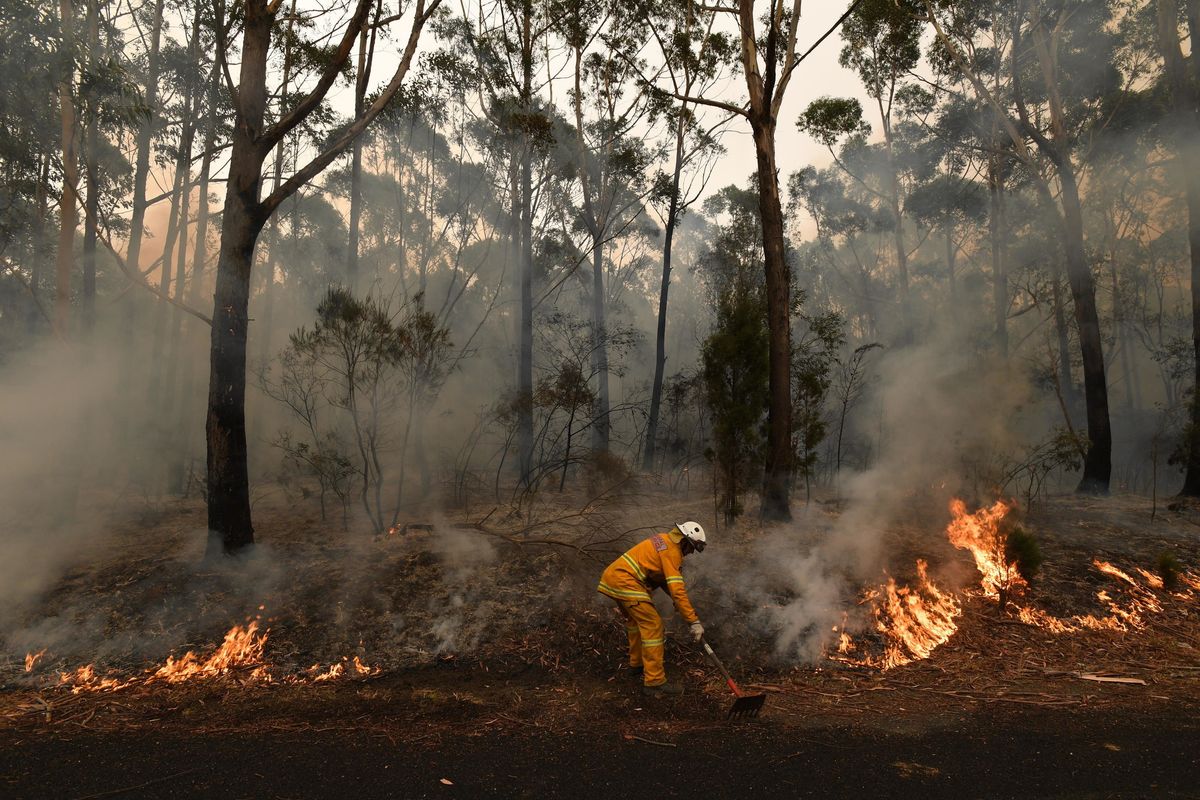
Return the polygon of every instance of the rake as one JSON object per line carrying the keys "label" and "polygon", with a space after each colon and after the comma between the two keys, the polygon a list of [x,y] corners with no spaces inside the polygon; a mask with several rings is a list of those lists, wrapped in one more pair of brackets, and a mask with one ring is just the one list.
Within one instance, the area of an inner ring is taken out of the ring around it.
{"label": "rake", "polygon": [[757,717],[765,702],[766,694],[761,693],[752,695],[742,692],[726,668],[706,640],[702,640],[702,644],[706,653],[724,677],[727,684],[735,696],[734,702],[727,714],[727,719],[736,719]]}

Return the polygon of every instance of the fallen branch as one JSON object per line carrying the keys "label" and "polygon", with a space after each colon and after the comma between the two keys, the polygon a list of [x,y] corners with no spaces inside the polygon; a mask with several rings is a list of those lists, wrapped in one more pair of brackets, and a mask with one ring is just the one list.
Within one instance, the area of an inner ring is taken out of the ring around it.
{"label": "fallen branch", "polygon": [[677,747],[676,743],[654,741],[646,738],[631,734],[624,734],[624,737],[629,740],[635,740],[662,747]]}

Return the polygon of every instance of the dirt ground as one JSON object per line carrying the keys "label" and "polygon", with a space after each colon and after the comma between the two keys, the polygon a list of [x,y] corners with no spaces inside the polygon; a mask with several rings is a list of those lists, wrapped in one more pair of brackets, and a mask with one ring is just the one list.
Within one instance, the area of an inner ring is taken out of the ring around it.
{"label": "dirt ground", "polygon": [[[233,568],[202,561],[202,508],[185,502],[102,522],[116,536],[81,557],[8,635],[0,668],[0,797],[240,797],[609,796],[627,793],[852,797],[1200,797],[1200,603],[1160,591],[1161,609],[1137,629],[1055,633],[1020,622],[986,598],[966,595],[957,633],[929,657],[885,672],[830,661],[790,664],[730,617],[713,622],[713,639],[750,690],[769,695],[760,719],[725,722],[728,693],[677,625],[670,628],[669,667],[688,687],[681,699],[646,700],[622,662],[623,630],[593,590],[597,573],[621,544],[672,511],[662,498],[626,500],[620,518],[600,508],[529,529],[520,519],[484,518],[484,533],[455,528],[488,512],[451,519],[413,516],[405,533],[379,539],[331,531],[307,507],[256,507],[262,554]],[[1122,590],[1093,567],[1094,558],[1149,571],[1164,551],[1195,571],[1200,564],[1200,510],[1154,507],[1147,498],[1121,496],[1105,499],[1061,497],[1034,506],[1023,520],[1038,535],[1046,561],[1028,601],[1054,615],[1103,613],[1095,593]],[[263,659],[271,684],[238,667],[216,678],[172,684],[144,680],[148,669],[186,648],[209,651],[231,624],[256,616],[268,633]],[[71,692],[56,676],[94,661],[98,673],[137,679],[120,690]],[[311,671],[358,655],[370,672],[314,683]],[[897,564],[926,542],[900,524],[894,532]],[[693,598],[701,609],[715,606],[717,587],[697,581]],[[26,673],[22,654],[43,648],[48,652]],[[960,563],[970,557],[949,548],[933,557]],[[737,531],[743,546],[755,533]]]}

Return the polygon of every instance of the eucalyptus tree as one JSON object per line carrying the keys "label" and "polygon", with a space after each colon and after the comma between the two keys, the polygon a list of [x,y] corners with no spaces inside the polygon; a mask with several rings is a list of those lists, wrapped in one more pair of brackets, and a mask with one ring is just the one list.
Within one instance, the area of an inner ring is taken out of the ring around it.
{"label": "eucalyptus tree", "polygon": [[745,95],[731,102],[711,94],[693,95],[672,91],[672,96],[723,110],[745,120],[750,128],[757,166],[759,212],[761,216],[769,342],[769,394],[768,429],[763,487],[762,516],[768,520],[785,520],[791,517],[789,504],[792,474],[791,369],[792,350],[790,340],[792,304],[790,278],[785,246],[785,223],[776,153],[776,135],[780,110],[794,73],[809,51],[800,52],[801,0],[773,0],[765,4],[747,0],[729,0],[725,2],[691,4],[689,13],[706,19],[715,14],[731,20],[739,45],[738,66],[746,86]]}
{"label": "eucalyptus tree", "polygon": [[687,97],[709,93],[724,80],[737,44],[727,33],[700,26],[686,4],[661,4],[649,3],[641,12],[661,56],[661,71],[670,89],[670,94],[651,83],[657,101],[663,105],[673,135],[669,171],[661,171],[656,175],[652,209],[658,213],[663,226],[662,263],[656,332],[655,367],[643,449],[642,470],[654,471],[665,373],[669,291],[672,275],[675,234],[680,220],[705,192],[713,166],[724,151],[718,138],[731,116],[725,112],[712,124],[704,116],[705,108]]}
{"label": "eucalyptus tree", "polygon": [[[372,103],[267,197],[260,199],[263,163],[278,143],[321,107],[344,67],[372,8],[371,0],[359,0],[312,86],[270,124],[265,123],[268,100],[268,61],[278,29],[277,18],[282,0],[251,0],[240,5],[238,11],[242,28],[238,82],[226,85],[234,104],[235,120],[223,213],[212,326],[209,398],[206,427],[209,552],[235,552],[254,543],[250,507],[245,415],[246,353],[250,283],[256,242],[263,227],[282,202],[321,173],[360,135],[399,91],[413,59],[424,27],[440,5],[440,0],[416,0],[403,10],[412,21],[394,74]],[[217,58],[225,71],[234,56],[226,33],[228,22],[219,24]]]}
{"label": "eucalyptus tree", "polygon": [[[1195,42],[1200,41],[1200,2],[1196,0],[1155,0],[1157,40],[1164,64],[1164,75],[1170,106],[1170,130],[1179,162],[1187,208],[1187,222],[1190,268],[1193,356],[1193,394],[1186,446],[1185,479],[1180,493],[1187,496],[1200,496],[1200,63],[1195,54]],[[1181,44],[1184,39],[1189,40],[1190,56],[1185,57]]]}
{"label": "eucalyptus tree", "polygon": [[535,167],[553,147],[556,137],[554,115],[539,96],[551,81],[553,71],[548,62],[552,57],[551,35],[568,5],[556,3],[542,3],[531,0],[493,0],[479,10],[474,27],[464,24],[460,32],[461,41],[475,54],[479,67],[479,107],[490,128],[490,148],[503,150],[508,156],[505,186],[509,200],[512,260],[516,265],[515,285],[519,309],[517,321],[516,428],[519,480],[527,485],[533,469],[534,435],[533,412],[534,374],[534,234],[538,195],[545,173],[540,174],[535,182]]}
{"label": "eucalyptus tree", "polygon": [[573,81],[570,102],[574,124],[574,171],[579,187],[579,218],[587,234],[592,271],[591,306],[594,371],[597,383],[596,408],[592,430],[593,449],[601,452],[609,450],[611,408],[606,323],[605,250],[636,223],[643,211],[643,202],[655,186],[646,176],[659,154],[654,152],[655,109],[647,86],[637,80],[641,73],[638,52],[645,46],[649,32],[640,22],[637,9],[620,0],[601,2],[575,4],[561,19],[562,34],[571,53]]}
{"label": "eucalyptus tree", "polygon": [[[1104,353],[1095,286],[1085,242],[1079,180],[1081,149],[1090,132],[1106,124],[1107,107],[1122,90],[1113,31],[1116,3],[1078,0],[1028,0],[998,9],[989,17],[961,3],[943,3],[939,10],[931,0],[924,0],[926,18],[932,23],[942,56],[973,88],[978,98],[993,107],[999,124],[1013,144],[1013,153],[1030,171],[1045,211],[1052,215],[1062,241],[1082,359],[1088,434],[1088,445],[1079,491],[1106,494],[1110,484],[1112,441]],[[1012,102],[992,91],[966,54],[963,38],[971,38],[981,25],[1007,25],[1010,32],[1007,57]],[[1047,161],[1055,186],[1043,174],[1040,159]]]}

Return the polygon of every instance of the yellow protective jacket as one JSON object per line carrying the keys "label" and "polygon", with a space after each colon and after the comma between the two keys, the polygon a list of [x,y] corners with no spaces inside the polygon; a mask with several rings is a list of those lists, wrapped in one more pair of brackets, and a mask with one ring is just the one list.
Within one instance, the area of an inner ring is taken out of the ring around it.
{"label": "yellow protective jacket", "polygon": [[602,574],[598,589],[602,593],[620,602],[631,603],[651,601],[650,593],[656,588],[664,588],[670,595],[679,614],[689,623],[698,621],[698,617],[688,597],[681,569],[683,555],[680,543],[681,537],[676,533],[661,533],[652,536],[631,548],[608,566]]}

